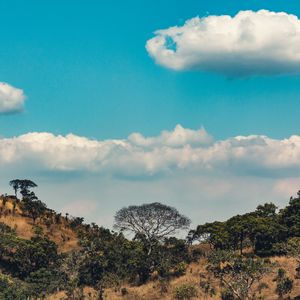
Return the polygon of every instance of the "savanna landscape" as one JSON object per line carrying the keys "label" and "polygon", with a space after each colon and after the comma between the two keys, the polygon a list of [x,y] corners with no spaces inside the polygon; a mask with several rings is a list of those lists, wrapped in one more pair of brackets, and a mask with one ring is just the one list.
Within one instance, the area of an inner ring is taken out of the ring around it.
{"label": "savanna landscape", "polygon": [[299,125],[300,97],[300,2],[295,0],[162,0],[158,1],[138,0],[0,0],[0,300],[300,300],[300,129]]}
{"label": "savanna landscape", "polygon": [[[280,210],[272,202],[259,205],[254,212],[234,216],[223,222],[218,221],[199,225],[188,233],[187,238],[177,238],[173,235],[179,230],[188,229],[191,221],[174,208],[156,202],[139,206],[130,206],[120,209],[115,216],[115,231],[100,227],[94,223],[86,225],[84,218],[61,214],[48,208],[37,196],[33,189],[37,189],[37,184],[30,180],[15,179],[9,182],[16,194],[1,196],[0,220],[1,230],[0,248],[1,283],[0,297],[6,299],[180,299],[297,299],[300,289],[300,191],[296,197],[291,197],[286,207]],[[123,234],[128,231],[132,233],[130,240]]]}

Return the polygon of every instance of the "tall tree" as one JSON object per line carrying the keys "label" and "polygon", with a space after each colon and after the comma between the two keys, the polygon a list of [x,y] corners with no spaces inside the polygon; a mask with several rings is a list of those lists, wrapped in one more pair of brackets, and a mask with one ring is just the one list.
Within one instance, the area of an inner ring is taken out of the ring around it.
{"label": "tall tree", "polygon": [[145,204],[138,206],[131,206],[123,208],[116,213],[114,227],[122,231],[128,231],[140,236],[144,236],[148,245],[148,254],[150,255],[153,246],[158,242],[182,229],[188,229],[190,224],[190,219],[179,213],[175,208],[155,202],[150,204]]}
{"label": "tall tree", "polygon": [[288,229],[288,233],[289,237],[300,237],[300,191],[297,192],[297,197],[291,197],[289,203],[285,208],[281,210],[279,215],[280,221],[282,224],[286,225]]}
{"label": "tall tree", "polygon": [[17,194],[20,189],[21,195],[24,197],[30,193],[30,189],[33,188],[37,187],[37,184],[30,180],[26,179],[14,179],[9,182],[10,186],[14,189],[15,195],[17,198]]}
{"label": "tall tree", "polygon": [[15,180],[11,180],[9,183],[9,184],[13,189],[15,193],[16,198],[17,196],[18,191],[20,188],[20,184],[21,180],[17,179],[13,179]]}

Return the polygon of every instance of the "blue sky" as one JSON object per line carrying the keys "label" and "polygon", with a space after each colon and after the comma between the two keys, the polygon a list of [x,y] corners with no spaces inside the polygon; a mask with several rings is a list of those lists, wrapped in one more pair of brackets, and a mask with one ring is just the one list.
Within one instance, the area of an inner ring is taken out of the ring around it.
{"label": "blue sky", "polygon": [[[259,203],[273,200],[281,205],[298,188],[300,181],[300,152],[288,152],[300,148],[298,138],[287,139],[292,135],[299,136],[300,71],[292,76],[284,74],[268,76],[260,75],[241,77],[231,77],[219,73],[200,70],[173,70],[155,62],[145,47],[148,40],[154,37],[155,30],[184,25],[185,21],[197,16],[204,17],[212,15],[234,15],[243,10],[257,11],[263,9],[300,16],[300,5],[298,1],[254,1],[198,1],[144,1],[139,0],[79,1],[17,1],[11,0],[0,2],[1,19],[0,81],[22,90],[26,97],[24,112],[0,114],[0,136],[5,138],[0,139],[1,191],[7,191],[7,182],[13,177],[30,177],[40,183],[40,194],[49,205],[80,215],[83,206],[91,208],[83,211],[84,216],[105,225],[111,225],[114,210],[124,205],[154,201],[161,201],[178,207],[191,217],[195,223],[216,218],[222,218],[254,208]],[[270,152],[272,157],[280,157],[281,164],[267,159]],[[240,195],[248,192],[249,186],[254,192],[240,200]],[[245,140],[231,137],[257,135]],[[235,148],[237,144],[243,149],[243,158]],[[210,156],[217,152],[217,164]],[[160,157],[153,158],[155,151],[160,151]],[[180,158],[189,154],[189,162]],[[109,139],[117,139],[116,144],[110,144]],[[140,136],[127,137],[138,131]],[[185,150],[178,156],[177,148]],[[243,64],[243,58],[237,60],[237,64]],[[196,145],[195,151],[185,153]],[[91,159],[80,155],[85,152]],[[28,135],[33,132],[46,134]],[[227,158],[222,157],[223,152],[228,154]],[[79,135],[86,140],[77,140]],[[205,152],[208,147],[213,152]],[[197,156],[196,164],[192,159]],[[95,146],[98,152],[92,152]]]}
{"label": "blue sky", "polygon": [[241,10],[265,8],[276,11],[283,11],[300,15],[300,5],[295,1],[225,1],[191,1],[187,3],[183,1],[127,1],[71,1],[2,1],[0,8],[3,13],[0,22],[2,41],[0,67],[2,80],[25,90],[28,99],[25,114],[0,118],[1,134],[5,136],[12,136],[31,131],[47,131],[64,134],[70,132],[96,138],[122,138],[134,131],[139,131],[147,135],[157,134],[163,129],[171,129],[178,123],[191,128],[198,128],[202,125],[216,137],[223,138],[240,134],[267,134],[273,137],[282,137],[299,132],[297,124],[300,87],[299,77],[259,78],[230,80],[221,75],[209,74],[201,72],[175,72],[156,66],[145,50],[145,42],[153,36],[155,30],[181,24],[188,18],[210,14],[234,14]]}

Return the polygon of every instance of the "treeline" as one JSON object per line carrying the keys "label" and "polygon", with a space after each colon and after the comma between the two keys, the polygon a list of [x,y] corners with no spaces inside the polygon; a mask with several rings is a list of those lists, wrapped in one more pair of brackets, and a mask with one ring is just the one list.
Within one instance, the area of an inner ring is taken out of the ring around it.
{"label": "treeline", "polygon": [[267,203],[263,205],[259,205],[255,211],[241,215],[235,216],[224,222],[218,222],[206,223],[189,232],[188,239],[191,242],[197,241],[210,243],[212,249],[229,250],[239,250],[242,255],[244,249],[251,248],[257,256],[269,256],[286,254],[286,244],[290,238],[300,237],[300,192],[298,192],[297,197],[291,197],[289,203],[285,208],[279,210],[274,203]]}

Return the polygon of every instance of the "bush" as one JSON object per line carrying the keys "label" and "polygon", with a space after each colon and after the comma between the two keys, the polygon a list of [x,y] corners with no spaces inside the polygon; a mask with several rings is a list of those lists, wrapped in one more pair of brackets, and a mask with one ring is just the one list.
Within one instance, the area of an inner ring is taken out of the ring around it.
{"label": "bush", "polygon": [[197,297],[197,290],[195,286],[191,284],[187,283],[179,286],[175,289],[175,299],[182,300],[187,300],[191,299],[195,297]]}
{"label": "bush", "polygon": [[177,277],[184,275],[185,275],[187,267],[187,264],[185,262],[181,262],[177,264],[174,268],[174,276],[179,276]]}
{"label": "bush", "polygon": [[291,292],[293,288],[293,280],[286,276],[286,272],[285,270],[280,268],[279,270],[278,268],[278,273],[276,279],[277,283],[276,290],[277,295],[278,293],[279,298],[283,298],[283,297]]}
{"label": "bush", "polygon": [[196,262],[202,257],[205,257],[205,252],[200,248],[192,248],[190,252],[190,255],[191,261]]}
{"label": "bush", "polygon": [[215,289],[212,285],[211,282],[211,278],[206,279],[208,280],[201,280],[199,284],[201,289],[205,295],[209,295],[211,297],[215,295],[216,293]]}
{"label": "bush", "polygon": [[127,288],[123,287],[122,289],[121,287],[121,295],[124,296],[128,294],[128,292]]}
{"label": "bush", "polygon": [[224,300],[234,300],[234,296],[232,292],[227,289],[222,291],[221,292],[221,299]]}

